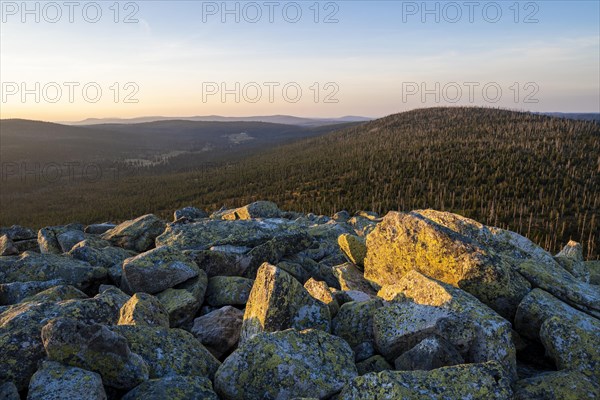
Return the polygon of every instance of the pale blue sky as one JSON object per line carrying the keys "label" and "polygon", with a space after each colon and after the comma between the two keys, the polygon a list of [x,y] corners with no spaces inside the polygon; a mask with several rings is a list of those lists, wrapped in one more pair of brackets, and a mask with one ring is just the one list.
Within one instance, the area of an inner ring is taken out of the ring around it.
{"label": "pale blue sky", "polygon": [[[423,1],[324,1],[272,2],[274,22],[270,23],[268,2],[226,2],[231,10],[238,4],[240,23],[236,23],[234,14],[225,15],[227,21],[221,22],[222,2],[176,1],[119,2],[118,24],[114,22],[114,1],[98,1],[102,14],[97,23],[86,22],[82,9],[87,4],[87,18],[95,18],[94,8],[84,1],[73,12],[74,23],[69,23],[68,8],[61,6],[62,17],[57,23],[48,22],[57,16],[48,2],[27,2],[31,10],[38,4],[40,22],[35,22],[35,13],[23,15],[21,2],[2,1],[0,77],[3,85],[2,118],[15,117],[61,121],[97,117],[129,117],[147,115],[183,116],[216,114],[235,115],[291,114],[305,116],[363,115],[377,117],[414,108],[441,105],[469,104],[539,111],[600,112],[600,1],[523,1],[427,2],[426,8],[440,12],[425,15],[422,22]],[[103,92],[95,104],[85,99],[80,87],[93,81]],[[48,101],[56,98],[53,86],[44,93],[43,86],[56,81],[63,92],[56,104]],[[31,94],[21,98],[22,85],[36,92],[35,83],[40,83],[40,99]],[[72,104],[68,99],[68,88],[63,82],[78,82]],[[220,84],[239,94],[239,102],[232,93],[222,101]],[[124,103],[123,96],[133,91],[138,103]],[[138,23],[123,23],[124,16],[133,11]],[[263,15],[255,24],[246,20],[254,17],[257,4]],[[272,103],[265,82],[275,82]],[[299,6],[303,13],[298,22],[290,22]],[[325,16],[333,12],[336,23],[323,23]],[[281,88],[287,84],[292,87],[287,99]],[[469,21],[469,4],[473,4],[473,22]],[[119,98],[115,101],[115,82],[119,82]],[[303,93],[292,103],[298,86]],[[208,88],[218,88],[216,94],[205,93]],[[315,24],[315,2],[320,12]],[[338,102],[323,102],[326,95]],[[423,88],[431,92],[422,98]],[[129,81],[136,86],[123,87]],[[259,98],[256,86],[263,92]]]}

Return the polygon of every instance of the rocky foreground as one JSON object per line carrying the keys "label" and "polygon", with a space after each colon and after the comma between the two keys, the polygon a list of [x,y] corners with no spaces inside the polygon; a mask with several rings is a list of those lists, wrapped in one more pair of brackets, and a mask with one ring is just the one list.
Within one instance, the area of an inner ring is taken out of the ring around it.
{"label": "rocky foreground", "polygon": [[391,212],[382,218],[371,212],[339,213],[331,217],[280,211],[274,203],[258,202],[237,209],[217,211],[211,215],[191,207],[175,211],[175,222],[168,223],[150,214],[119,224],[49,226],[37,232],[17,225],[0,231],[0,400],[9,399],[335,399],[600,399],[600,263],[583,260],[580,244],[571,242],[555,257],[522,236],[446,212],[422,210],[405,213]]}

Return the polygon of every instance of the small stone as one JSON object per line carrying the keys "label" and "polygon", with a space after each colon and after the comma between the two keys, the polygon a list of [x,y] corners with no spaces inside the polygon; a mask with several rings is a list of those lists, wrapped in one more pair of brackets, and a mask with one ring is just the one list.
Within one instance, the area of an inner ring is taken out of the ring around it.
{"label": "small stone", "polygon": [[222,215],[222,219],[235,220],[246,220],[258,218],[280,218],[281,212],[275,203],[267,201],[258,201],[239,208]]}
{"label": "small stone", "polygon": [[588,261],[584,262],[585,266],[585,268],[589,271],[590,275],[590,281],[589,283],[593,285],[600,285],[600,260],[591,260],[593,261]]}
{"label": "small stone", "polygon": [[308,235],[304,233],[293,233],[289,234],[280,235],[254,248],[244,256],[244,263],[247,267],[244,271],[244,276],[251,279],[255,279],[258,268],[265,262],[273,264],[277,264],[284,256],[288,255],[295,254],[311,246],[312,242],[312,238]]}
{"label": "small stone", "polygon": [[351,290],[338,290],[330,288],[332,295],[336,300],[340,306],[348,302],[366,302],[371,300],[376,296],[372,296],[361,291]]}
{"label": "small stone", "polygon": [[369,295],[374,296],[376,292],[369,282],[364,277],[362,272],[353,264],[349,263],[344,264],[333,267],[333,272],[340,284],[340,288],[343,290],[349,290],[360,291]]}
{"label": "small stone", "polygon": [[206,275],[203,270],[199,270],[198,276],[159,293],[156,296],[165,308],[169,316],[169,322],[171,327],[180,327],[187,326],[193,319],[199,310],[204,300],[208,282]]}
{"label": "small stone", "polygon": [[353,347],[353,350],[355,354],[355,361],[356,363],[360,362],[377,355],[375,350],[374,343],[369,341],[370,342],[363,342],[358,345]]}
{"label": "small stone", "polygon": [[159,378],[173,375],[206,377],[212,379],[220,363],[192,334],[181,329],[169,329],[157,327],[150,327],[127,325],[121,325],[111,328],[116,332],[126,338],[132,351],[139,355],[148,366],[150,379]]}
{"label": "small stone", "polygon": [[21,303],[34,302],[55,302],[67,300],[78,299],[85,299],[89,297],[86,294],[74,287],[69,285],[61,285],[51,286],[51,287],[33,295],[27,297],[22,300]]}
{"label": "small stone", "polygon": [[338,222],[346,222],[350,219],[350,215],[346,210],[342,210],[338,212],[337,212],[333,215],[333,219]]}
{"label": "small stone", "polygon": [[40,253],[59,254],[71,249],[64,250],[57,237],[67,232],[71,232],[69,235],[65,236],[63,240],[68,241],[68,237],[73,237],[80,234],[74,231],[80,232],[82,236],[83,234],[84,225],[75,223],[76,224],[71,224],[59,226],[52,226],[43,228],[38,231],[37,239],[39,246]]}
{"label": "small stone", "polygon": [[245,253],[233,253],[217,250],[190,251],[186,251],[199,268],[205,271],[208,277],[211,278],[217,276],[241,276],[247,267],[249,260],[242,256],[251,249],[245,248]]}
{"label": "small stone", "polygon": [[567,244],[555,257],[556,261],[564,268],[581,281],[586,283],[590,283],[590,272],[584,262],[583,255],[583,250],[581,244],[571,240]]}
{"label": "small stone", "polygon": [[5,227],[0,227],[0,236],[5,235],[10,239],[16,242],[19,241],[23,241],[27,240],[36,239],[37,241],[37,236],[36,232],[32,229],[18,225],[13,225],[7,228]]}
{"label": "small stone", "polygon": [[13,382],[3,382],[5,383],[0,383],[0,399],[3,400],[20,400],[20,397],[17,388]]}
{"label": "small stone", "polygon": [[595,319],[587,314],[572,307],[546,292],[536,288],[523,298],[517,310],[515,318],[515,328],[519,334],[526,338],[533,340],[540,341],[540,330],[543,323],[547,320],[554,316],[566,316],[568,320],[581,326],[593,326]]}
{"label": "small stone", "polygon": [[108,222],[104,222],[106,223],[92,224],[87,226],[84,230],[85,233],[91,234],[95,234],[100,235],[116,227],[116,225]]}
{"label": "small stone", "polygon": [[69,252],[73,246],[82,241],[85,240],[85,235],[83,231],[79,230],[70,230],[56,235],[56,239],[60,247],[62,253]]}
{"label": "small stone", "polygon": [[9,305],[18,303],[27,297],[31,296],[54,286],[64,284],[64,280],[54,279],[56,280],[44,281],[16,282],[0,284],[0,305]]}
{"label": "small stone", "polygon": [[[91,265],[102,267],[109,269],[116,267],[120,269],[122,264],[125,259],[136,256],[135,252],[117,247],[110,246],[109,242],[101,241],[106,243],[97,243],[93,240],[86,239],[74,245],[68,253],[73,258],[87,262]],[[107,246],[103,246],[103,244],[107,244]]]}
{"label": "small stone", "polygon": [[107,273],[106,268],[94,267],[85,262],[77,260],[67,256],[54,254],[42,254],[28,251],[17,256],[0,257],[0,282],[17,282],[46,281],[58,279],[62,280],[66,283],[85,290],[93,286],[106,279]]}
{"label": "small stone", "polygon": [[364,302],[349,302],[342,305],[338,313],[332,322],[332,333],[344,339],[353,347],[360,345],[365,342],[374,343],[373,324],[373,318],[376,310],[383,306],[383,302],[379,299],[374,299]]}
{"label": "small stone", "polygon": [[579,371],[600,381],[600,321],[593,318],[574,322],[562,316],[553,316],[545,321],[542,325],[540,331],[540,336],[547,353],[555,362],[558,369],[566,369]]}
{"label": "small stone", "polygon": [[[459,315],[449,310],[438,307],[419,304],[409,301],[401,301],[375,310],[373,318],[373,330],[376,349],[389,360],[392,361],[402,354],[415,346],[425,338],[435,335],[445,338],[462,353],[467,353],[470,349],[475,337],[474,329]],[[438,343],[424,343],[441,347]]]}

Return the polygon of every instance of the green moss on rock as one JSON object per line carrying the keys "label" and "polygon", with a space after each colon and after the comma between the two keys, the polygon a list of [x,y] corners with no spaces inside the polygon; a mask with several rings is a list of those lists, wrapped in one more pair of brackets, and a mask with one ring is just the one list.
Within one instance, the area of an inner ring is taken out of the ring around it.
{"label": "green moss on rock", "polygon": [[59,317],[68,317],[89,323],[116,324],[119,318],[119,311],[122,305],[127,301],[128,297],[117,289],[111,288],[90,299],[75,299],[57,302],[32,302],[17,304],[0,315],[0,349],[2,349],[2,361],[7,368],[0,368],[0,381],[13,381],[20,390],[24,390],[27,386],[31,377],[37,368],[38,361],[46,356],[41,338],[41,329],[49,320]]}
{"label": "green moss on rock", "polygon": [[373,299],[365,302],[355,302],[353,301],[343,304],[332,322],[332,333],[346,340],[353,348],[365,342],[374,343],[373,324],[373,318],[376,310],[383,306],[383,302],[379,299]]}
{"label": "green moss on rock", "polygon": [[4,283],[38,281],[46,281],[60,279],[66,284],[72,285],[80,289],[86,289],[106,279],[107,277],[107,269],[100,267],[93,267],[87,263],[67,256],[52,254],[41,254],[27,251],[19,256],[0,257],[0,283]]}
{"label": "green moss on rock", "polygon": [[359,375],[364,375],[368,373],[379,372],[390,370],[394,369],[386,360],[383,356],[379,355],[375,355],[365,360],[357,363],[356,362],[357,370]]}

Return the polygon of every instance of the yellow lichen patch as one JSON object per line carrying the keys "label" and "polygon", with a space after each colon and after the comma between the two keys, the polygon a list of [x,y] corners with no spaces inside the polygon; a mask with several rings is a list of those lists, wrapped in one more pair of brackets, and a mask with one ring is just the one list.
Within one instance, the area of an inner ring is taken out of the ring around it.
{"label": "yellow lichen patch", "polygon": [[320,301],[328,305],[330,310],[330,314],[332,318],[336,315],[340,308],[339,304],[332,294],[326,282],[322,281],[318,281],[311,277],[304,285],[304,287],[311,296]]}
{"label": "yellow lichen patch", "polygon": [[[530,284],[512,268],[511,263],[479,240],[478,231],[474,228],[465,229],[461,226],[459,232],[415,212],[407,213],[390,212],[367,238],[367,255],[365,261],[365,278],[380,285],[393,284],[403,277],[409,270],[415,270],[433,278],[467,291],[508,319],[512,319],[520,300],[530,289]],[[456,220],[448,226],[455,227],[461,225],[463,217],[453,216]]]}
{"label": "yellow lichen patch", "polygon": [[387,301],[392,301],[397,300],[402,301],[409,295],[405,290],[413,285],[419,285],[420,290],[418,298],[412,298],[412,300],[420,304],[425,304],[435,306],[442,306],[449,303],[453,298],[449,291],[435,280],[421,279],[422,275],[414,272],[409,272],[404,277],[401,284],[384,285],[377,294],[377,296]]}
{"label": "yellow lichen patch", "polygon": [[265,262],[259,269],[246,306],[240,341],[243,342],[254,335],[265,331],[269,332],[282,330],[290,328],[303,329],[314,328],[329,331],[330,325],[330,315],[328,306],[310,296],[301,284],[285,271]]}
{"label": "yellow lichen patch", "polygon": [[367,251],[365,239],[364,238],[349,234],[343,234],[338,237],[338,244],[343,252],[349,260],[349,261],[358,266],[363,266]]}
{"label": "yellow lichen patch", "polygon": [[167,312],[159,300],[153,296],[145,293],[136,293],[121,307],[120,312],[119,325],[131,325],[158,326],[169,327],[169,320]]}

